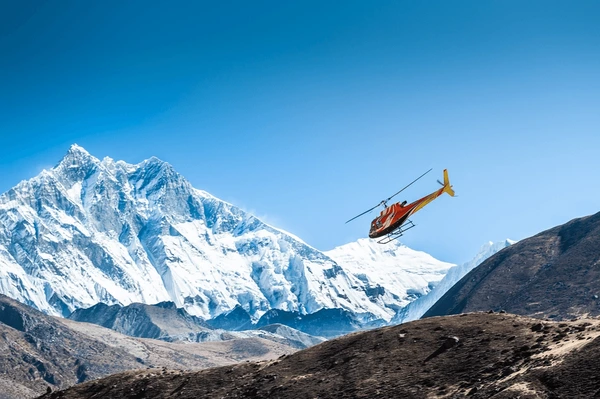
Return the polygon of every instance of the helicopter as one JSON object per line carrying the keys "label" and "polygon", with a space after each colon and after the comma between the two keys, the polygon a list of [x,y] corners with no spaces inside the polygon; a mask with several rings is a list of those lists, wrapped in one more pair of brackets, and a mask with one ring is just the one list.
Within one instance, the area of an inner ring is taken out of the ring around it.
{"label": "helicopter", "polygon": [[432,193],[409,204],[406,201],[395,203],[389,206],[386,203],[431,171],[432,169],[429,170],[390,197],[382,201],[377,205],[347,221],[347,223],[370,212],[380,206],[384,207],[379,216],[372,221],[370,226],[369,237],[373,239],[383,237],[378,243],[383,244],[389,243],[403,235],[402,234],[416,225],[408,218],[444,193],[454,197],[455,193],[449,181],[447,168],[443,170],[443,183],[438,180],[438,182],[442,187]]}

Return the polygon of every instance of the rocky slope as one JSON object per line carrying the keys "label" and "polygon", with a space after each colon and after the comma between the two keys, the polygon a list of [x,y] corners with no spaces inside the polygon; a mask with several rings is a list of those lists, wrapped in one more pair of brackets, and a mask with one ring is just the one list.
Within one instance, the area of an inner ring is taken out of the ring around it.
{"label": "rocky slope", "polygon": [[0,389],[0,398],[29,398],[42,393],[48,388],[57,389],[126,370],[165,367],[179,369],[196,369],[233,363],[248,359],[253,360],[275,358],[283,354],[294,352],[295,348],[258,337],[246,339],[232,339],[228,341],[197,344],[178,344],[146,339],[135,339],[96,325],[48,316],[0,294]]}
{"label": "rocky slope", "polygon": [[[405,267],[402,290],[382,285],[388,277],[376,275],[371,263],[362,272],[355,267],[349,272],[329,256],[311,247],[296,237],[266,224],[236,207],[193,187],[167,163],[153,157],[135,166],[108,158],[100,161],[75,144],[55,167],[30,180],[22,182],[0,197],[0,292],[49,314],[66,316],[76,309],[89,307],[99,303],[127,305],[136,302],[148,304],[169,301],[204,319],[211,319],[240,306],[256,321],[271,308],[308,315],[323,309],[344,309],[365,323],[375,320],[389,321],[398,309],[408,303],[415,295],[427,292],[451,265],[404,248],[397,254],[378,254],[395,261],[386,266],[399,275]],[[417,263],[407,263],[406,256]],[[377,251],[388,251],[382,245]]]}
{"label": "rocky slope", "polygon": [[576,219],[523,240],[505,249],[488,259],[458,282],[426,313],[424,317],[492,309],[541,318],[568,319],[585,315],[595,316],[600,314],[600,213],[590,216]]}
{"label": "rocky slope", "polygon": [[508,314],[471,313],[462,315],[423,319],[401,325],[348,335],[269,362],[247,363],[195,372],[166,371],[160,372],[150,370],[129,372],[82,384],[58,393],[46,394],[44,398],[84,399],[101,397],[188,398],[208,397],[247,398],[448,398],[460,397],[506,399],[513,398],[593,398],[600,392],[600,362],[596,361],[600,353],[600,320],[582,320],[561,323],[544,321]]}

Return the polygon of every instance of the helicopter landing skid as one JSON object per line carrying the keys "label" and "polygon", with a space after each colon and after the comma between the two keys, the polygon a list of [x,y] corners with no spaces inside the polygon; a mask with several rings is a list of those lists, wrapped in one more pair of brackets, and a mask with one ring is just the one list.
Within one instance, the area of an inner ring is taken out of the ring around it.
{"label": "helicopter landing skid", "polygon": [[408,220],[408,221],[392,232],[387,234],[385,237],[378,241],[376,241],[380,244],[386,244],[391,242],[397,239],[403,235],[403,233],[412,228],[416,226],[411,220]]}

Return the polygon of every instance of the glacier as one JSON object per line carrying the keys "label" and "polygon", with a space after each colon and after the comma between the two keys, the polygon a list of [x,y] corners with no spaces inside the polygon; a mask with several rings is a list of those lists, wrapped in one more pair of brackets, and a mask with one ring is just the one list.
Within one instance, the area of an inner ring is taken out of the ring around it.
{"label": "glacier", "polygon": [[19,184],[0,196],[0,292],[51,315],[66,316],[76,309],[89,307],[99,303],[126,305],[137,302],[148,304],[170,301],[193,315],[209,319],[230,311],[239,305],[256,321],[270,309],[310,314],[323,309],[342,309],[352,312],[366,322],[374,320],[390,321],[406,305],[431,291],[454,265],[439,261],[424,253],[412,250],[398,243],[382,246],[365,239],[325,252],[319,251],[290,234],[269,225],[237,207],[194,187],[169,164],[154,157],[135,165],[109,158],[97,159],[80,146],[74,144],[55,167]]}
{"label": "glacier", "polygon": [[444,277],[449,270],[457,265],[440,261],[425,252],[413,250],[404,245],[398,240],[382,245],[371,239],[364,238],[325,252],[325,254],[335,260],[345,271],[358,279],[367,287],[368,293],[372,294],[371,300],[382,306],[398,311],[416,299],[428,294]]}

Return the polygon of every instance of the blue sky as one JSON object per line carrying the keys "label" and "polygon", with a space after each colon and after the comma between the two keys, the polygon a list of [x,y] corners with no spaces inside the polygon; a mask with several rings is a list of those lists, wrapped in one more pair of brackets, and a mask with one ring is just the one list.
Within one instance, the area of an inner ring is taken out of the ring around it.
{"label": "blue sky", "polygon": [[197,188],[203,189],[297,235],[323,251],[367,235],[369,215],[345,225],[344,221],[380,202],[429,168],[435,170],[397,198],[411,201],[436,189],[443,168],[447,168],[459,198],[442,197],[412,218],[418,226],[403,238],[403,243],[447,261],[466,262],[486,240],[521,239],[571,219],[600,211],[597,177],[600,166],[600,26],[600,2],[590,1],[406,1],[200,2],[130,2],[25,1],[3,6],[0,15],[0,192],[56,164],[72,143],[77,143],[99,158],[106,156],[135,163],[154,155],[169,162]]}

